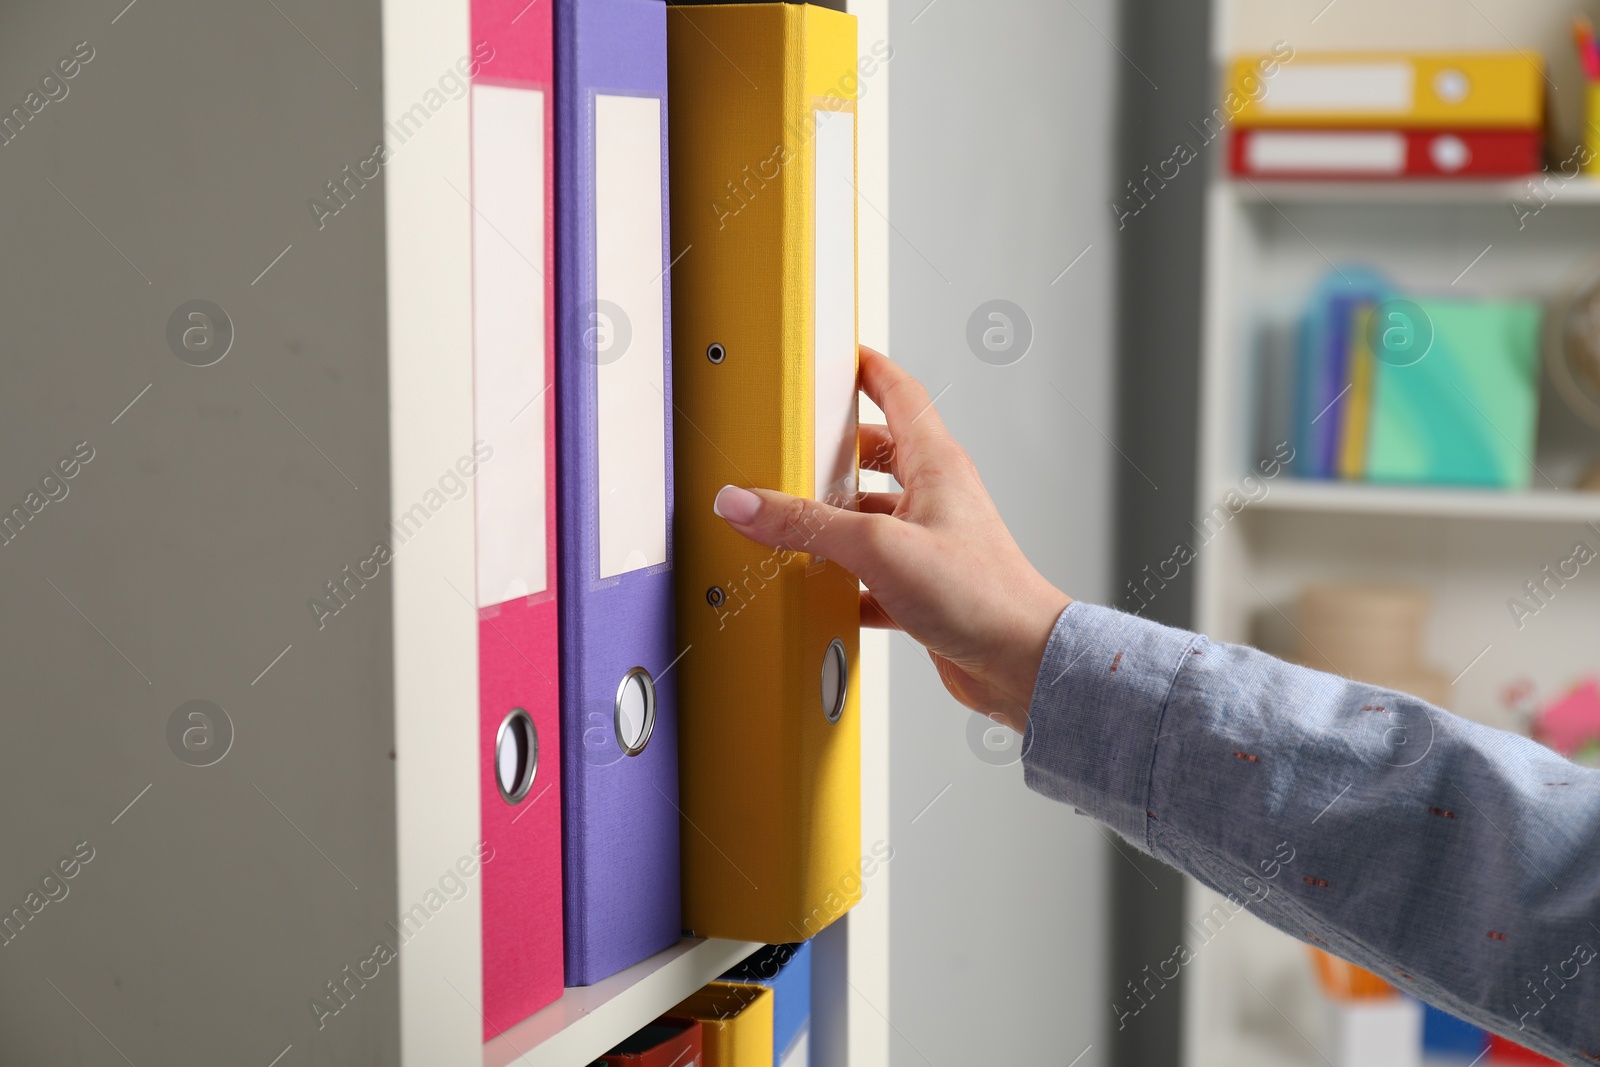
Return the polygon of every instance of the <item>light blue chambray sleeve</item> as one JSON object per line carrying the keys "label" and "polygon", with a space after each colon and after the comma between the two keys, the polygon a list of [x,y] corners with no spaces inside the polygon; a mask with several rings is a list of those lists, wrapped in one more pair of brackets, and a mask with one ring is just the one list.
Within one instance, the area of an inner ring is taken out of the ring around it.
{"label": "light blue chambray sleeve", "polygon": [[1028,786],[1106,823],[1134,844],[1238,902],[1275,927],[1359,963],[1425,1000],[1568,1064],[1600,1063],[1600,771],[1579,767],[1526,738],[1473,724],[1414,698],[1286,663],[1253,649],[1219,643],[1110,609],[1075,602],[1058,618],[1036,681],[1022,757]]}

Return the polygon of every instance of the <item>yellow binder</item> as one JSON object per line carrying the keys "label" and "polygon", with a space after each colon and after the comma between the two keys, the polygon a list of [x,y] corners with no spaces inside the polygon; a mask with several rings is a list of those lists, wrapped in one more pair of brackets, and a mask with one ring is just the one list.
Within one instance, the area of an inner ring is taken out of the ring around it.
{"label": "yellow binder", "polygon": [[757,984],[713,981],[668,1012],[666,1016],[700,1020],[703,1033],[703,1067],[770,1067],[774,1061],[774,995],[770,988]]}
{"label": "yellow binder", "polygon": [[1377,53],[1297,54],[1287,61],[1251,56],[1236,58],[1231,65],[1224,103],[1238,127],[1537,128],[1543,124],[1545,75],[1540,57],[1515,51],[1476,53]]}
{"label": "yellow binder", "polygon": [[855,165],[856,19],[840,12],[792,2],[668,7],[668,46],[673,308],[675,570],[678,589],[681,838],[684,924],[700,935],[780,943],[808,938],[842,914],[860,897],[859,600],[857,580],[836,564],[802,552],[772,551],[745,540],[711,511],[723,484],[774,488],[795,495],[853,504],[857,466],[856,410],[857,322]]}

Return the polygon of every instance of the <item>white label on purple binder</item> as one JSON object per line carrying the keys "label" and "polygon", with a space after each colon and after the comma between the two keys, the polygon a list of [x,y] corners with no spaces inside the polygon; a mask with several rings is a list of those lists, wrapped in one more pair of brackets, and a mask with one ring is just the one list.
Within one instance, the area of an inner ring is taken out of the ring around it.
{"label": "white label on purple binder", "polygon": [[662,144],[661,100],[648,97],[597,95],[595,101],[596,306],[584,325],[586,346],[597,372],[599,578],[604,579],[667,562],[665,414],[665,373]]}
{"label": "white label on purple binder", "polygon": [[856,488],[857,387],[855,115],[849,111],[815,110],[815,166],[814,327],[814,399],[815,497],[846,507],[853,507]]}
{"label": "white label on purple binder", "polygon": [[472,188],[475,429],[477,438],[493,450],[476,473],[477,605],[485,607],[541,592],[547,588],[545,450],[546,359],[545,256],[545,105],[542,91],[475,84],[472,89]]}

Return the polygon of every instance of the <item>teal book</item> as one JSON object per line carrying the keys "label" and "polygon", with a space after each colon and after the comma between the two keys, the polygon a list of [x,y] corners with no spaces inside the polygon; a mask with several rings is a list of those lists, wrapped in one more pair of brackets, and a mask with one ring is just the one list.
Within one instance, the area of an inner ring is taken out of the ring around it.
{"label": "teal book", "polygon": [[1370,482],[1439,484],[1524,489],[1530,482],[1537,421],[1539,351],[1542,308],[1531,302],[1418,299],[1399,312],[1390,303],[1375,309],[1382,319],[1374,324],[1374,376],[1366,477]]}

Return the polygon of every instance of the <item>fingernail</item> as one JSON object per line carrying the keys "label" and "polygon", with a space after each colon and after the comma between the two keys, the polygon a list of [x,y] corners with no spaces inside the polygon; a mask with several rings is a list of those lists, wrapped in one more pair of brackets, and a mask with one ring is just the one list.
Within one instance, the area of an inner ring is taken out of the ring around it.
{"label": "fingernail", "polygon": [[760,508],[761,498],[747,490],[731,485],[726,485],[718,493],[713,504],[713,510],[716,515],[729,521],[741,524],[748,524],[754,520]]}

